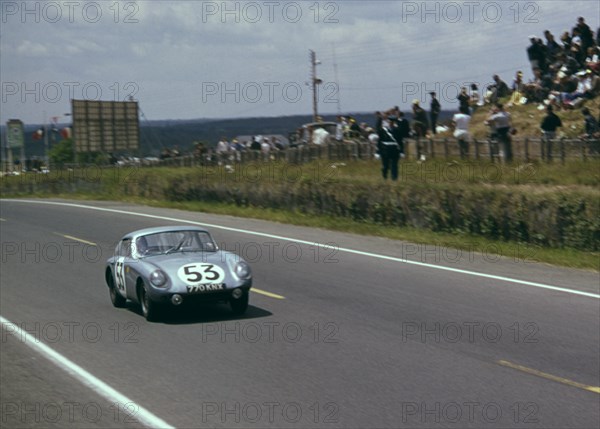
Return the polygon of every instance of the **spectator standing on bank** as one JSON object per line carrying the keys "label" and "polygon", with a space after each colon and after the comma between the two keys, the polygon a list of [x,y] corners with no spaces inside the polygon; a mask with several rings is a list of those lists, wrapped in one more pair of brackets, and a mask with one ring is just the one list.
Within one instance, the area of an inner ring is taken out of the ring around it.
{"label": "spectator standing on bank", "polygon": [[547,55],[548,63],[552,63],[556,61],[558,53],[562,51],[561,47],[556,41],[553,34],[549,30],[545,30],[544,35],[546,39],[546,42],[545,46]]}
{"label": "spectator standing on bank", "polygon": [[215,150],[218,163],[218,165],[221,165],[223,161],[226,161],[227,155],[229,151],[230,147],[229,148],[229,143],[225,137],[222,137],[218,143],[217,142],[216,150]]}
{"label": "spectator standing on bank", "polygon": [[466,109],[469,113],[469,109],[470,97],[467,92],[467,88],[466,87],[462,87],[460,92],[457,97],[457,98],[459,102],[459,110],[462,109]]}
{"label": "spectator standing on bank", "polygon": [[344,132],[346,125],[343,115],[342,117],[341,115],[337,117],[335,136],[336,141],[341,142],[343,141],[344,136]]}
{"label": "spectator standing on bank", "polygon": [[410,125],[408,121],[404,116],[403,112],[398,109],[394,114],[396,119],[392,123],[392,134],[398,144],[399,148],[400,156],[403,157],[405,152],[404,149],[404,139],[410,137]]}
{"label": "spectator standing on bank", "polygon": [[584,116],[585,124],[585,134],[580,137],[586,141],[585,145],[586,144],[589,148],[590,154],[596,155],[600,153],[600,114],[598,120],[598,121],[592,116],[588,108],[586,107],[581,110]]}
{"label": "spectator standing on bank", "polygon": [[591,114],[590,110],[586,107],[582,108],[582,113],[584,116],[584,123],[585,133],[580,137],[587,139],[593,138],[595,134],[599,131],[598,124],[596,120]]}
{"label": "spectator standing on bank", "polygon": [[355,138],[360,137],[361,131],[359,124],[356,121],[356,119],[351,117],[350,120],[350,133],[349,133],[351,138]]}
{"label": "spectator standing on bank", "polygon": [[510,94],[510,90],[508,86],[497,74],[493,76],[494,83],[487,88],[490,92],[489,99],[486,101],[495,105],[499,99],[506,96]]}
{"label": "spectator standing on bank", "polygon": [[524,84],[523,79],[523,72],[519,70],[516,74],[512,86],[512,94],[510,103],[516,105],[524,104],[523,99]]}
{"label": "spectator standing on bank", "polygon": [[377,132],[381,126],[382,125],[383,117],[382,113],[380,111],[376,111],[375,114],[375,120],[376,118],[375,125],[375,131]]}
{"label": "spectator standing on bank", "polygon": [[546,107],[547,114],[542,121],[541,126],[542,133],[543,137],[542,142],[545,148],[546,160],[551,161],[552,159],[552,142],[556,137],[556,132],[557,128],[562,127],[562,122],[560,118],[554,113],[552,105]]}
{"label": "spectator standing on bank", "polygon": [[412,104],[413,116],[413,132],[416,139],[416,146],[417,158],[424,161],[424,155],[422,154],[421,139],[426,136],[428,128],[428,124],[427,115],[424,109],[420,107],[418,99],[414,99]]}
{"label": "spectator standing on bank", "polygon": [[383,114],[382,122],[380,127],[377,131],[379,139],[379,152],[382,164],[382,176],[384,180],[386,180],[391,169],[391,179],[395,182],[398,178],[398,165],[400,156],[400,152],[398,143],[394,137],[390,128],[391,125],[386,114]]}
{"label": "spectator standing on bank", "polygon": [[471,85],[471,92],[469,104],[472,112],[474,113],[477,108],[478,108],[480,99],[478,91],[478,86],[474,83],[472,84]]}
{"label": "spectator standing on bank", "polygon": [[259,136],[253,136],[252,141],[252,142],[250,145],[250,149],[254,151],[261,151],[261,137]]}
{"label": "spectator standing on bank", "polygon": [[322,126],[318,126],[313,130],[312,139],[312,143],[318,145],[323,145],[327,143],[329,138],[329,134]]}
{"label": "spectator standing on bank", "polygon": [[261,147],[260,145],[261,149],[262,156],[264,161],[268,161],[270,158],[271,146],[268,139],[269,138],[262,138]]}
{"label": "spectator standing on bank", "polygon": [[540,69],[545,70],[546,64],[546,60],[545,47],[540,39],[538,39],[535,35],[531,35],[530,38],[531,45],[527,49],[527,53],[530,64],[532,70],[539,67]]}
{"label": "spectator standing on bank", "polygon": [[502,104],[498,103],[494,108],[491,115],[488,117],[487,122],[493,124],[495,131],[496,137],[501,145],[503,152],[505,162],[512,162],[513,157],[512,150],[512,141],[510,132],[511,128],[511,117],[509,113],[505,111]]}
{"label": "spectator standing on bank", "polygon": [[455,128],[454,135],[458,142],[459,150],[461,159],[465,159],[468,157],[469,149],[469,145],[470,135],[468,129],[471,118],[469,115],[467,110],[463,107],[464,108],[459,108],[459,113],[454,115],[452,121]]}
{"label": "spectator standing on bank", "polygon": [[577,24],[573,29],[572,34],[577,31],[581,40],[581,47],[583,52],[587,52],[588,48],[594,45],[594,40],[593,33],[590,28],[585,22],[584,17],[579,17]]}
{"label": "spectator standing on bank", "polygon": [[413,116],[413,129],[414,133],[417,138],[425,137],[427,132],[428,126],[428,122],[426,113],[424,109],[420,107],[419,100],[415,99],[412,104]]}
{"label": "spectator standing on bank", "polygon": [[569,31],[565,31],[561,36],[561,38],[560,38],[563,45],[563,50],[566,51],[570,50],[572,41]]}
{"label": "spectator standing on bank", "polygon": [[430,112],[431,127],[433,135],[437,134],[436,128],[437,124],[437,120],[441,111],[441,106],[439,102],[436,97],[436,93],[434,92],[430,92],[431,97]]}

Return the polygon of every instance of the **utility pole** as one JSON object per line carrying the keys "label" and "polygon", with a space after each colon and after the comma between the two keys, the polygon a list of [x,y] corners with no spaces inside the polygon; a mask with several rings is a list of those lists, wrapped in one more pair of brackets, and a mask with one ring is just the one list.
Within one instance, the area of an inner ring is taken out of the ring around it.
{"label": "utility pole", "polygon": [[317,101],[318,90],[318,86],[323,81],[316,76],[316,66],[321,63],[316,59],[316,55],[315,51],[311,50],[310,49],[311,75],[311,83],[313,94],[313,122],[318,122],[319,121]]}
{"label": "utility pole", "polygon": [[335,49],[335,44],[332,45],[333,53],[333,64],[335,81],[337,93],[337,111],[338,115],[341,115],[341,111],[340,92],[339,83],[338,72],[336,56]]}
{"label": "utility pole", "polygon": [[49,150],[48,133],[48,129],[46,115],[46,111],[43,112],[44,116],[43,130],[44,146],[44,158],[45,164],[48,169],[50,168],[49,161]]}

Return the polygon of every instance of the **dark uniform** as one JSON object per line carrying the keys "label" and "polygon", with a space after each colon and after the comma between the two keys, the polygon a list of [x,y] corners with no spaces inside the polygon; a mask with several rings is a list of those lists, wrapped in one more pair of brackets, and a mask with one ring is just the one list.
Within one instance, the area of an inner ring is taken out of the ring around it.
{"label": "dark uniform", "polygon": [[436,130],[437,122],[438,117],[441,111],[441,106],[439,102],[433,93],[432,94],[432,98],[430,106],[431,110],[430,111],[430,115],[432,132],[433,134],[437,134]]}
{"label": "dark uniform", "polygon": [[391,130],[383,126],[381,126],[378,130],[379,141],[378,146],[380,156],[382,163],[382,175],[384,179],[387,179],[388,171],[391,170],[391,179],[396,181],[398,177],[398,166],[400,155],[400,148],[398,143],[394,137]]}

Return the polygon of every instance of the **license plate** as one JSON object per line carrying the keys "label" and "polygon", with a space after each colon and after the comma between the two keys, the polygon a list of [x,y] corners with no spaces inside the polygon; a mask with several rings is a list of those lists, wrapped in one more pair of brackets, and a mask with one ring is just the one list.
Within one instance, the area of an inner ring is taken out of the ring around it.
{"label": "license plate", "polygon": [[223,283],[215,283],[211,284],[188,285],[186,287],[188,293],[199,293],[215,291],[224,290],[225,288],[225,284]]}

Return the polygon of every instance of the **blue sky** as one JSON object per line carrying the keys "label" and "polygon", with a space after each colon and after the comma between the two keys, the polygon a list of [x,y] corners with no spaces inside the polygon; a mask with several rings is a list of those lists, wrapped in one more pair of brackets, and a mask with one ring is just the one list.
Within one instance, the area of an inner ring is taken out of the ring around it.
{"label": "blue sky", "polygon": [[484,87],[496,72],[510,84],[516,70],[524,70],[526,80],[532,76],[525,51],[530,33],[542,37],[544,30],[549,29],[557,36],[574,26],[578,16],[583,16],[595,32],[600,24],[600,2],[594,1],[244,1],[8,1],[2,0],[0,22],[0,77],[2,88],[0,123],[16,117],[26,123],[41,123],[48,118],[70,113],[70,99],[123,100],[133,95],[148,120],[292,115],[312,113],[312,95],[308,83],[310,70],[309,49],[317,51],[317,76],[323,80],[318,98],[321,113],[374,111],[399,105],[406,110],[414,98],[428,101],[428,91],[437,90],[444,108],[453,109],[458,88],[473,81]]}

